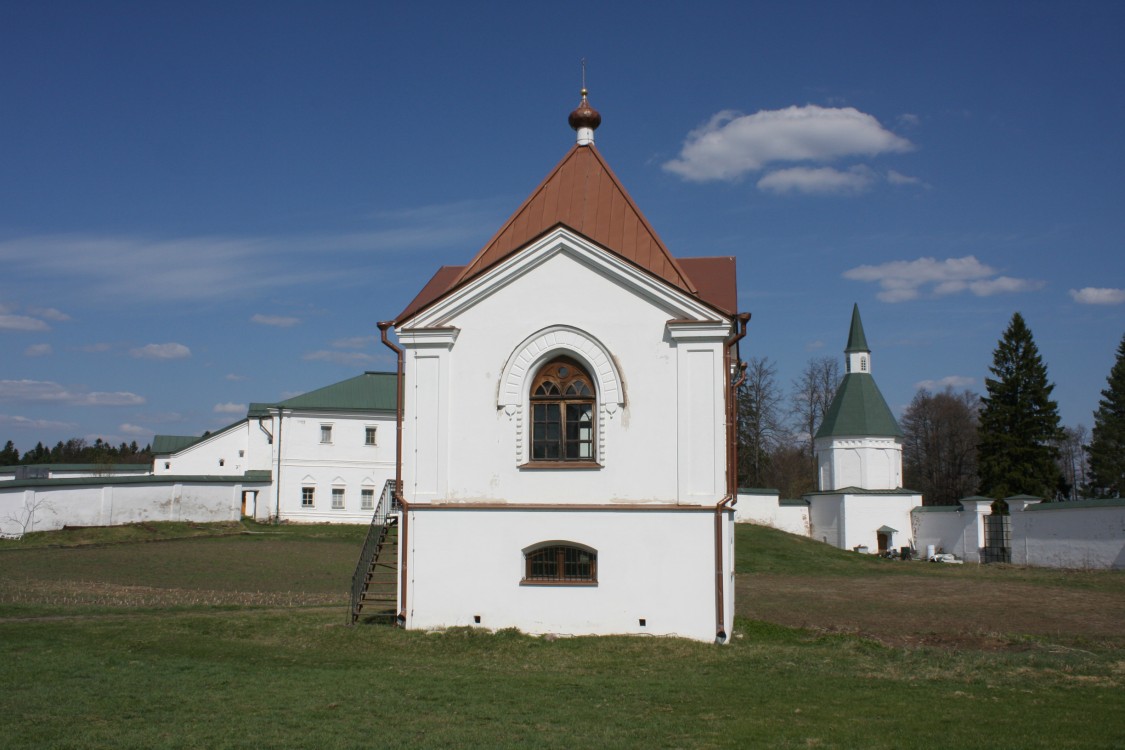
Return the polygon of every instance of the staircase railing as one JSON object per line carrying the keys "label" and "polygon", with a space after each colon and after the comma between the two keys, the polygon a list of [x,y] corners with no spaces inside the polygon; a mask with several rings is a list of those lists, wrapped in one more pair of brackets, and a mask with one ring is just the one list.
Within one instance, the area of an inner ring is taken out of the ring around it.
{"label": "staircase railing", "polygon": [[383,542],[386,538],[388,529],[398,518],[393,514],[399,510],[395,490],[395,482],[393,479],[386,482],[376,507],[352,578],[349,617],[349,624],[354,624],[358,618],[369,581],[371,572],[374,567]]}

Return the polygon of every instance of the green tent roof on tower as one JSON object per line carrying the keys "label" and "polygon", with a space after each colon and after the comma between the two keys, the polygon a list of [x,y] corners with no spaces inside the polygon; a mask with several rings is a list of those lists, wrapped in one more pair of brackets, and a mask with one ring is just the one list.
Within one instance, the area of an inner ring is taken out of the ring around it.
{"label": "green tent roof on tower", "polygon": [[[843,379],[820,427],[815,438],[852,436],[899,437],[903,434],[870,372],[848,372]],[[854,305],[848,341],[845,353],[870,352],[864,332],[857,305]]]}
{"label": "green tent roof on tower", "polygon": [[853,312],[847,345],[845,349],[845,353],[864,351],[870,351],[865,335],[860,317],[857,303],[853,305]]}

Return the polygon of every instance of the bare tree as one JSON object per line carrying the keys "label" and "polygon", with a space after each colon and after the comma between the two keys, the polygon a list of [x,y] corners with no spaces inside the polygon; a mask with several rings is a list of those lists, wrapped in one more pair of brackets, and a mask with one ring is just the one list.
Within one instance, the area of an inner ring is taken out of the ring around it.
{"label": "bare tree", "polygon": [[1058,463],[1062,478],[1062,487],[1060,488],[1059,499],[1068,500],[1079,500],[1089,483],[1088,472],[1088,454],[1086,448],[1090,439],[1089,430],[1080,424],[1075,427],[1064,427],[1056,443],[1058,451]]}
{"label": "bare tree", "polygon": [[782,417],[782,395],[776,383],[776,367],[766,358],[753,357],[749,360],[743,384],[739,388],[738,401],[739,485],[749,487],[775,486],[770,477],[771,460],[774,454],[787,437]]}
{"label": "bare tree", "polygon": [[826,415],[841,381],[840,366],[838,358],[829,355],[810,359],[802,373],[793,383],[793,389],[791,397],[790,414],[797,432],[808,456],[812,457],[814,438]]}
{"label": "bare tree", "polygon": [[974,493],[978,484],[977,465],[977,429],[980,407],[980,396],[969,391],[957,393],[949,389],[936,394],[921,388],[902,415],[901,424],[904,434],[904,481],[906,486],[922,492],[926,505],[950,505]]}

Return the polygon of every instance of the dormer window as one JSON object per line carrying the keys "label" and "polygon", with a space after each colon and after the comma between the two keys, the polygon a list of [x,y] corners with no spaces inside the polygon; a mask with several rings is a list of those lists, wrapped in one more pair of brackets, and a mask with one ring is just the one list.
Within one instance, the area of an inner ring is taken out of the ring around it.
{"label": "dormer window", "polygon": [[591,462],[595,460],[594,435],[595,395],[593,381],[583,367],[570,357],[560,357],[549,362],[541,368],[532,382],[530,398],[532,415],[531,461],[578,461]]}
{"label": "dormer window", "polygon": [[867,372],[867,358],[864,356],[860,356],[860,372]]}

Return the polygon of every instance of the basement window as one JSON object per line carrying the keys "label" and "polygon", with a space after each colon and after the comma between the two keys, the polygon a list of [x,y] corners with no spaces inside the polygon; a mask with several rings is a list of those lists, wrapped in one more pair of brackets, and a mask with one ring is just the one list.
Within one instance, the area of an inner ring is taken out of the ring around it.
{"label": "basement window", "polygon": [[525,563],[524,577],[521,582],[522,585],[597,585],[597,551],[590,548],[566,542],[549,542],[524,551]]}

